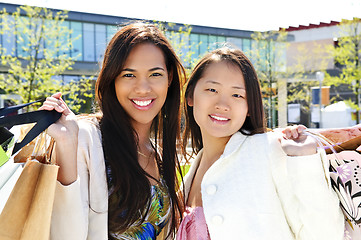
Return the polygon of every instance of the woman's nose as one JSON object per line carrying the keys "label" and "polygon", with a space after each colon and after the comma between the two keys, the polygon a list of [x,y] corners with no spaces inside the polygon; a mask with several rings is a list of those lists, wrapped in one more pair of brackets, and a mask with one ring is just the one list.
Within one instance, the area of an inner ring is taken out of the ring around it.
{"label": "woman's nose", "polygon": [[135,92],[140,93],[138,94],[147,93],[151,91],[151,87],[147,78],[145,77],[137,79],[137,81],[135,87]]}
{"label": "woman's nose", "polygon": [[224,111],[229,111],[230,109],[229,102],[228,104],[228,99],[226,97],[222,96],[221,95],[218,99],[218,101],[217,101],[215,106],[217,110],[218,109]]}

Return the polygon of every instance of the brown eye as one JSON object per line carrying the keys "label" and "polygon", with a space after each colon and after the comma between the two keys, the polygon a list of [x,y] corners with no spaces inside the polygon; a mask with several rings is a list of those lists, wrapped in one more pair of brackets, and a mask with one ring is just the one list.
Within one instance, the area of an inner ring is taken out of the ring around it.
{"label": "brown eye", "polygon": [[136,77],[132,74],[130,73],[126,73],[128,74],[124,74],[123,77],[128,78]]}
{"label": "brown eye", "polygon": [[234,94],[231,96],[238,98],[245,98],[240,94]]}
{"label": "brown eye", "polygon": [[158,76],[162,76],[162,74],[158,73],[155,73],[151,74],[151,76],[158,77]]}

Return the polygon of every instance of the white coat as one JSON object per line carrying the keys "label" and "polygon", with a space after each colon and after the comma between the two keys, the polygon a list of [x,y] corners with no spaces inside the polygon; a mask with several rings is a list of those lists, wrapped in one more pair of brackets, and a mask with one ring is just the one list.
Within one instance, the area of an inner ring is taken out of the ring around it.
{"label": "white coat", "polygon": [[[344,228],[344,218],[339,206],[339,201],[329,182],[328,166],[324,150],[319,150],[317,154],[307,156],[289,157],[283,151],[278,140],[278,134],[274,132],[246,136],[238,132],[231,137],[225,148],[224,152],[216,162],[208,169],[203,178],[201,185],[202,202],[207,226],[212,240],[239,239],[266,240],[343,240]],[[193,178],[199,165],[202,154],[202,150],[197,156],[185,178],[185,201],[187,201]]]}

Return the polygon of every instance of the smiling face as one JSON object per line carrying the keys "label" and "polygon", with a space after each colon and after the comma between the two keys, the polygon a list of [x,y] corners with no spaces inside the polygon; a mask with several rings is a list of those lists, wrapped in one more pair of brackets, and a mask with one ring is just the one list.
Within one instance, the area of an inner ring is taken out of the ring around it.
{"label": "smiling face", "polygon": [[233,64],[222,61],[210,64],[203,73],[201,78],[197,82],[193,94],[193,98],[188,98],[188,104],[193,107],[194,119],[199,126],[203,137],[229,138],[242,127],[248,114],[248,110],[245,81],[241,70]]}
{"label": "smiling face", "polygon": [[131,118],[133,124],[137,123],[150,125],[155,117],[161,109],[166,99],[168,88],[168,74],[163,53],[160,49],[153,44],[149,43],[143,43],[134,47],[129,54],[126,60],[123,68],[121,72],[115,80],[115,86],[117,98],[119,102]]}

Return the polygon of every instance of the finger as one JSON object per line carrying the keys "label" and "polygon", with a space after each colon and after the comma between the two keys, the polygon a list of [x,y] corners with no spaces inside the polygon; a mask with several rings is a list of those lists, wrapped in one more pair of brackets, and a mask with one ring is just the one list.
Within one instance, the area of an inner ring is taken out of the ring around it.
{"label": "finger", "polygon": [[287,129],[289,130],[286,132],[286,138],[288,139],[292,137],[292,134],[291,129]]}
{"label": "finger", "polygon": [[308,128],[303,125],[298,125],[293,129],[292,130],[292,135],[294,139],[300,138],[300,137],[303,133],[305,129],[306,129]]}
{"label": "finger", "polygon": [[301,133],[308,128],[303,125],[298,125],[297,128],[298,132]]}
{"label": "finger", "polygon": [[62,93],[60,92],[58,92],[54,94],[53,93],[52,97],[57,99],[61,98]]}
{"label": "finger", "polygon": [[286,139],[290,137],[290,131],[288,126],[287,128],[286,128],[282,130],[283,136],[281,136],[285,139]]}
{"label": "finger", "polygon": [[74,114],[73,113],[69,108],[65,102],[61,97],[59,100],[60,104],[58,105],[61,106],[64,110],[64,112],[62,112],[66,115]]}
{"label": "finger", "polygon": [[[55,102],[47,101],[46,103],[45,101],[42,107],[44,110],[48,110],[50,111],[54,109],[59,112],[61,113],[65,111],[64,107],[63,107],[59,105],[59,101]],[[40,110],[42,110],[41,108]]]}
{"label": "finger", "polygon": [[296,127],[292,129],[291,132],[292,138],[297,139],[299,137],[299,133],[297,127]]}
{"label": "finger", "polygon": [[52,97],[47,97],[45,101],[44,100],[43,104],[50,103],[59,104],[60,103],[59,99],[51,96]]}
{"label": "finger", "polygon": [[55,107],[47,105],[43,105],[37,110],[45,110],[52,111],[54,108]]}

